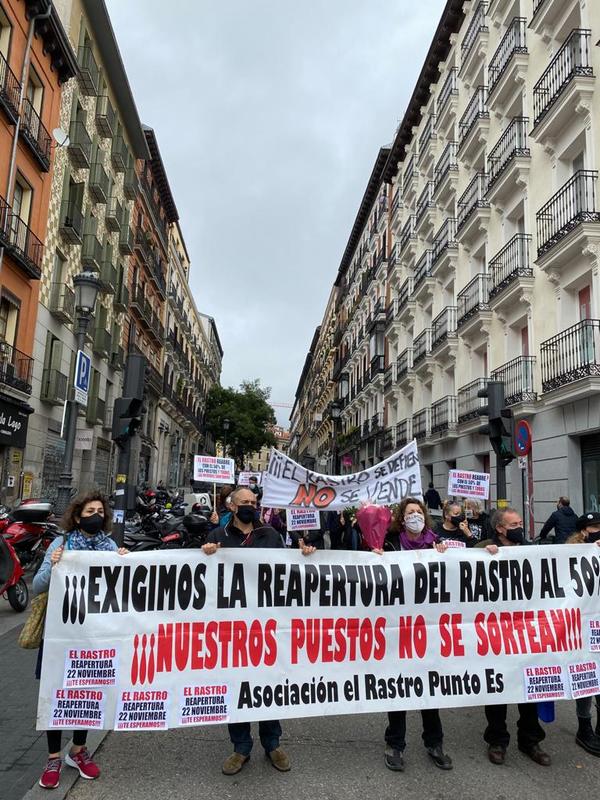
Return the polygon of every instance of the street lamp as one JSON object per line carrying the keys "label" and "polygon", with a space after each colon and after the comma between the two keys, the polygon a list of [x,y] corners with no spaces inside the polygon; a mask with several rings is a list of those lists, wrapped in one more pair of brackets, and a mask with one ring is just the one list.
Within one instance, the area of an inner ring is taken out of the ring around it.
{"label": "street lamp", "polygon": [[340,375],[339,388],[339,395],[340,399],[344,400],[348,397],[349,389],[349,376],[347,372],[345,372]]}
{"label": "street lamp", "polygon": [[[85,338],[90,321],[94,311],[100,285],[97,277],[94,272],[84,271],[73,278],[75,294],[76,325],[75,332],[77,348],[76,352],[85,350]],[[60,476],[56,506],[56,513],[61,514],[65,512],[70,502],[72,494],[72,471],[78,412],[78,404],[75,399],[67,400],[67,425],[65,447],[63,462],[63,470]]]}
{"label": "street lamp", "polygon": [[330,414],[333,421],[333,445],[334,443],[333,452],[333,469],[334,475],[340,474],[339,463],[338,465],[339,455],[337,437],[339,421],[342,411],[342,407],[340,403],[334,401],[330,405]]}
{"label": "street lamp", "polygon": [[230,421],[228,418],[224,418],[222,423],[223,427],[224,434],[223,439],[223,456],[226,457],[227,453],[227,433],[230,428]]}

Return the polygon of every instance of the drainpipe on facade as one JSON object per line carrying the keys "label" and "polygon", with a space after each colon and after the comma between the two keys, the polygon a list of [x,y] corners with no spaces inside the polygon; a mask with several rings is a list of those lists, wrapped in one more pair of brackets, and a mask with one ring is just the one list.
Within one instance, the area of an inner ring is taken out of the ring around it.
{"label": "drainpipe on facade", "polygon": [[[11,149],[6,194],[6,200],[8,208],[12,208],[12,202],[13,186],[16,170],[16,159],[19,135],[20,131],[23,106],[23,102],[25,97],[26,86],[31,58],[31,51],[33,38],[35,31],[35,25],[38,20],[49,18],[53,9],[52,0],[49,0],[48,10],[31,17],[21,76],[21,82],[17,117]],[[0,279],[1,277],[4,254],[4,247],[0,247]]]}

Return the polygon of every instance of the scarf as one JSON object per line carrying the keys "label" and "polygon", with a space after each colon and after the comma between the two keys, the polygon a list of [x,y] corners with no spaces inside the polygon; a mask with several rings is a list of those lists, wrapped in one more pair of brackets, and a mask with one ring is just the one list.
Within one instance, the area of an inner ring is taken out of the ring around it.
{"label": "scarf", "polygon": [[67,546],[69,550],[98,550],[111,551],[115,549],[112,538],[106,533],[102,532],[92,537],[86,536],[81,530],[76,529],[68,534],[68,544]]}
{"label": "scarf", "polygon": [[407,550],[430,549],[438,540],[437,536],[431,529],[424,529],[421,533],[418,538],[410,538],[408,534],[404,529],[399,532],[399,538],[402,550]]}

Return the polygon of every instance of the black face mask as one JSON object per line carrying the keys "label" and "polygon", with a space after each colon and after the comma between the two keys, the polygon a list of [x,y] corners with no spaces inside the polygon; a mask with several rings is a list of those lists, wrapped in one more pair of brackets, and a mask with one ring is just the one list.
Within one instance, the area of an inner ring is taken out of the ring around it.
{"label": "black face mask", "polygon": [[508,540],[514,544],[520,545],[524,543],[524,531],[522,527],[516,527],[518,528],[507,529],[505,536]]}
{"label": "black face mask", "polygon": [[90,535],[96,535],[102,531],[104,527],[104,516],[100,514],[96,513],[86,517],[82,517],[78,525],[81,530]]}
{"label": "black face mask", "polygon": [[251,506],[243,506],[238,507],[235,515],[239,520],[243,524],[247,524],[251,523],[255,521],[257,512],[255,508]]}
{"label": "black face mask", "polygon": [[451,523],[455,526],[458,527],[465,519],[465,515],[461,513],[460,515],[452,516],[450,518]]}
{"label": "black face mask", "polygon": [[596,531],[594,532],[590,532],[588,535],[588,542],[590,543],[594,543],[600,540],[600,531]]}

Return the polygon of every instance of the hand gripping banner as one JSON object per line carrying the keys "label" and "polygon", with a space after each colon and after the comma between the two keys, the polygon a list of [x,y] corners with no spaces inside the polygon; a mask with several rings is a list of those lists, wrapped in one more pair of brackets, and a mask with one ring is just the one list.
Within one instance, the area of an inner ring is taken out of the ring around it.
{"label": "hand gripping banner", "polygon": [[339,476],[329,476],[311,471],[297,463],[282,452],[272,449],[268,468],[264,474],[262,503],[265,507],[278,508],[311,508],[319,510],[339,510],[364,503],[383,505],[393,505],[408,496],[422,496],[419,459],[416,441],[414,441],[382,462],[361,472]]}
{"label": "hand gripping banner", "polygon": [[375,554],[321,551],[306,558],[296,551],[222,549],[213,557],[196,550],[127,554],[67,551],[53,571],[47,615],[37,729],[68,728],[147,730],[249,720],[567,699],[599,693],[600,627],[600,550],[594,545],[504,547],[496,556],[479,549]]}

